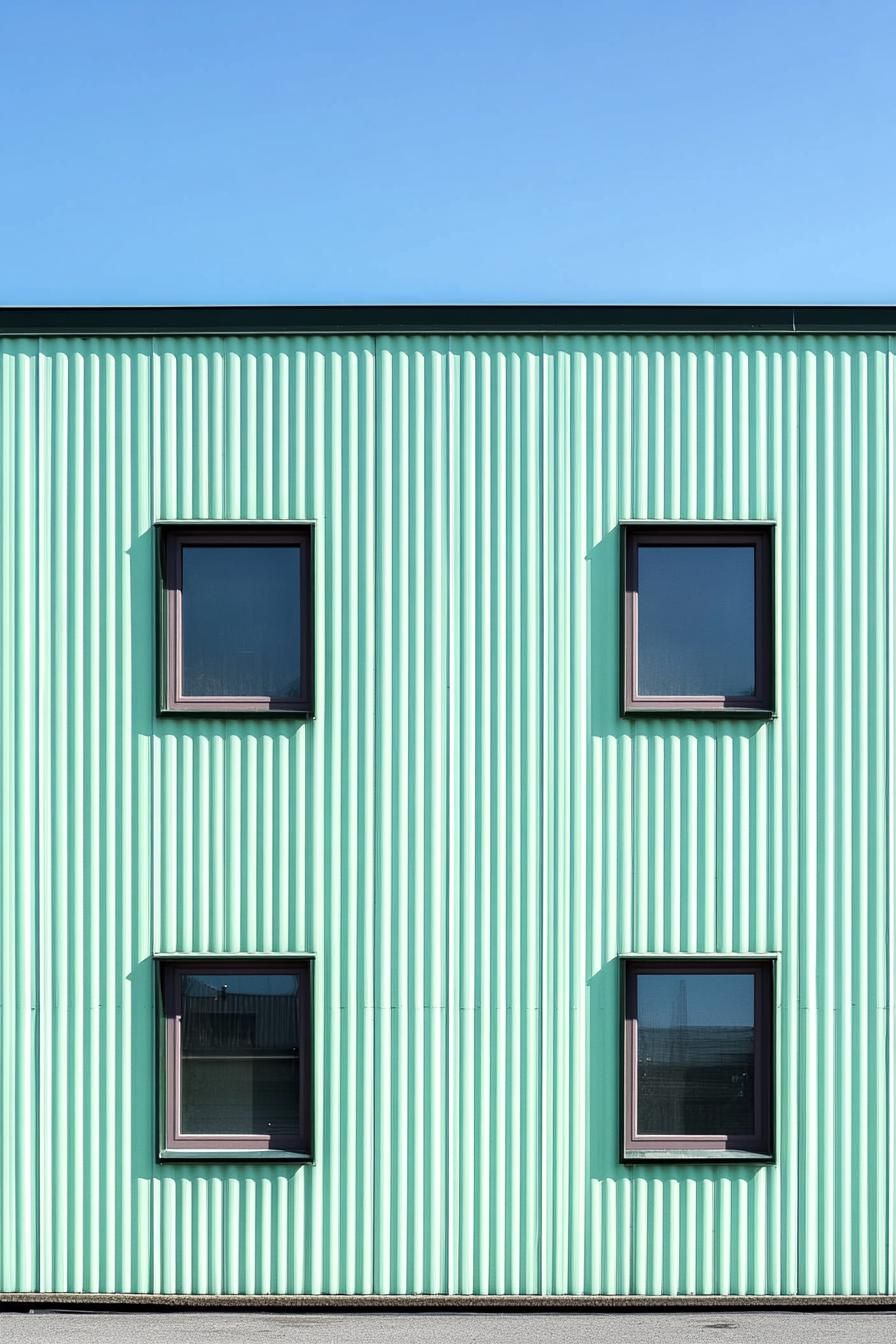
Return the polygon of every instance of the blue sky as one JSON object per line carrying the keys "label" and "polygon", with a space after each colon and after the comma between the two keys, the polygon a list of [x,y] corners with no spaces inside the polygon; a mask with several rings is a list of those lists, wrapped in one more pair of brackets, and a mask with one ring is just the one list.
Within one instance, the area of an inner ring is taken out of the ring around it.
{"label": "blue sky", "polygon": [[896,8],[890,0],[615,0],[458,0],[436,5],[414,0],[149,0],[10,0],[0,7],[0,303],[329,302],[555,302],[896,301]]}

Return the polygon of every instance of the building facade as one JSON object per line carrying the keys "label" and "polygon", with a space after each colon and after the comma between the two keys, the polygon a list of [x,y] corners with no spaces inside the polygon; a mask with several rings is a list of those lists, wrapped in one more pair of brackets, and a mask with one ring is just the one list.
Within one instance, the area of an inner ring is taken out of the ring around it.
{"label": "building facade", "polygon": [[267,310],[0,313],[0,714],[0,1292],[580,1294],[884,1294],[896,1292],[896,1051],[894,917],[896,312],[876,310]]}

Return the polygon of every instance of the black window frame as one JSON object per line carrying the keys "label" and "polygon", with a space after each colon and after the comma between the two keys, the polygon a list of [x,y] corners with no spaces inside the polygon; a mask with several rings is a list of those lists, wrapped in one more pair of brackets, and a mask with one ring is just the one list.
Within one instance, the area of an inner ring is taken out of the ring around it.
{"label": "black window frame", "polygon": [[[159,1160],[269,1160],[305,1164],[314,1162],[314,957],[308,953],[273,956],[173,956],[156,958],[158,1006],[158,1092]],[[301,1088],[299,1132],[251,1135],[185,1133],[180,1126],[180,1028],[183,976],[196,972],[223,974],[295,974],[299,985],[299,1016]]]}
{"label": "black window frame", "polygon": [[[681,717],[746,717],[769,718],[775,715],[775,601],[774,546],[775,524],[771,522],[695,522],[641,521],[622,524],[621,645],[621,704],[623,716],[662,715]],[[640,547],[654,545],[691,547],[728,545],[754,548],[755,580],[754,632],[756,687],[754,696],[698,695],[650,696],[639,693],[637,686],[638,632],[638,554]]]}
{"label": "black window frame", "polygon": [[[776,986],[777,958],[773,955],[706,955],[633,956],[621,958],[621,1015],[620,1160],[625,1164],[637,1162],[741,1162],[767,1164],[775,1162],[776,1058]],[[638,1129],[637,1104],[637,977],[641,974],[752,974],[754,978],[755,1079],[754,1090],[754,1132],[749,1135],[717,1135],[641,1134]]]}
{"label": "black window frame", "polygon": [[[228,717],[281,717],[310,718],[314,716],[314,522],[264,522],[165,522],[157,524],[159,539],[160,600],[158,606],[158,641],[159,711],[161,715]],[[302,548],[306,557],[300,568],[300,611],[301,695],[294,700],[279,700],[261,696],[185,696],[181,692],[183,629],[181,608],[183,547],[203,545],[234,548],[277,545]]]}

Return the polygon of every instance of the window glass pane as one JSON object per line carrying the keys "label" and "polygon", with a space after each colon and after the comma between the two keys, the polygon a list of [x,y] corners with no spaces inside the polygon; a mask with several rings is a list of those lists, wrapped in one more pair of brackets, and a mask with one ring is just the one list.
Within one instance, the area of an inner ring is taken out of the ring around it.
{"label": "window glass pane", "polygon": [[255,696],[281,700],[299,700],[302,690],[300,683],[301,596],[300,585],[301,548],[297,546],[243,546],[185,545],[182,550],[182,693],[187,696],[225,697]]}
{"label": "window glass pane", "polygon": [[638,973],[637,983],[637,1129],[643,1135],[752,1135],[755,1125],[754,1099],[755,1069],[754,977],[753,973],[696,974],[668,973]]}
{"label": "window glass pane", "polygon": [[297,1006],[298,978],[291,974],[213,973],[193,972],[183,975],[181,1009],[181,1129],[186,1134],[246,1134],[297,1133],[300,1126],[299,1028]]}
{"label": "window glass pane", "polygon": [[756,693],[755,616],[755,551],[753,546],[718,545],[670,546],[638,545],[638,629],[637,634],[638,694],[662,696],[750,696]]}
{"label": "window glass pane", "polygon": [[181,1081],[182,1119],[181,1129],[184,1134],[206,1135],[210,1134],[259,1135],[297,1134],[300,1128],[299,1109],[300,1078],[298,1059],[201,1057],[183,1060]]}

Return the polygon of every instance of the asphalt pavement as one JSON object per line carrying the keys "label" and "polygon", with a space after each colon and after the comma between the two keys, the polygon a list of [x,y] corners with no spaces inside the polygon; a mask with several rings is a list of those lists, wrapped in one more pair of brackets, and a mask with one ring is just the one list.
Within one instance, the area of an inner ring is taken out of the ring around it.
{"label": "asphalt pavement", "polygon": [[896,1307],[877,1311],[760,1311],[574,1312],[449,1312],[280,1313],[231,1311],[217,1312],[116,1312],[76,1309],[36,1309],[14,1312],[0,1310],[0,1341],[4,1344],[63,1341],[67,1344],[130,1344],[278,1344],[279,1340],[300,1344],[458,1344],[581,1344],[586,1341],[613,1344],[713,1344],[723,1340],[731,1344],[871,1344],[896,1342]]}

